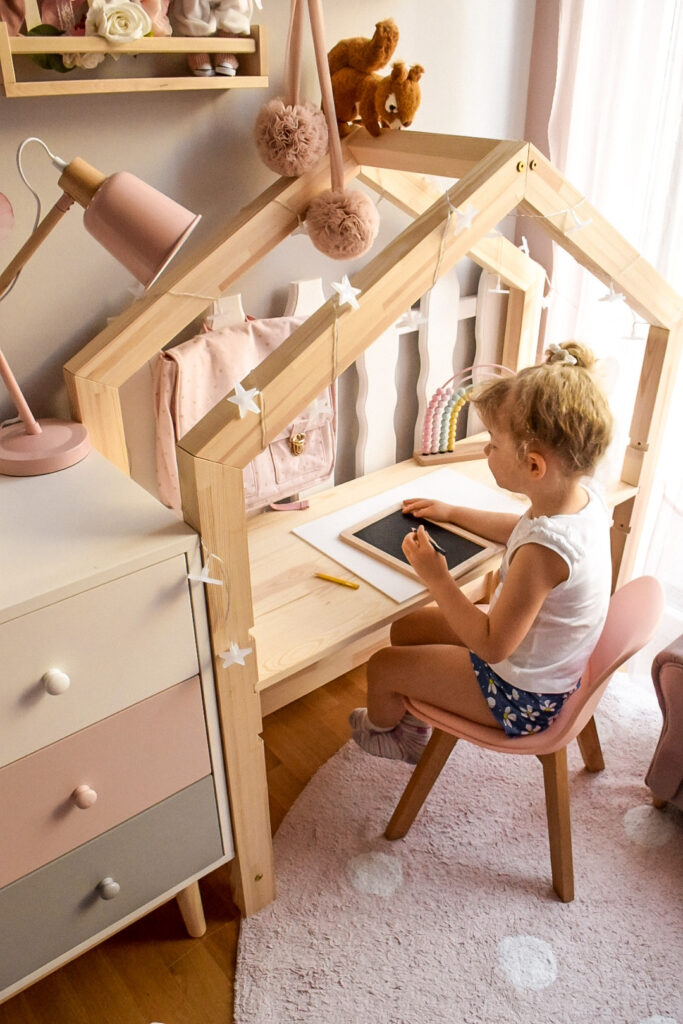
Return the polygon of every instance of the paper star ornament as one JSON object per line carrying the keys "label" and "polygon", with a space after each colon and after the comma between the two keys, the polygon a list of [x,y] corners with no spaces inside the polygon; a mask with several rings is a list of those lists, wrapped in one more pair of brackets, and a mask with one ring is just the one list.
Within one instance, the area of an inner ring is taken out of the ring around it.
{"label": "paper star ornament", "polygon": [[252,648],[240,648],[238,644],[233,642],[230,646],[229,650],[219,652],[219,657],[223,658],[223,667],[226,668],[234,664],[245,666],[245,657],[252,652]]}
{"label": "paper star ornament", "polygon": [[414,329],[427,322],[426,318],[422,315],[418,309],[411,309],[396,321],[395,326],[398,331],[409,331]]}
{"label": "paper star ornament", "polygon": [[574,208],[571,208],[568,212],[572,219],[572,225],[564,230],[566,235],[582,229],[592,223],[592,219],[590,218],[584,221],[580,219]]}
{"label": "paper star ornament", "polygon": [[611,279],[609,287],[609,291],[604,295],[598,299],[598,301],[605,302],[616,302],[623,301],[625,298],[624,294],[615,291],[614,287],[614,283]]}
{"label": "paper star ornament", "polygon": [[354,309],[359,309],[359,304],[356,297],[361,294],[361,290],[352,286],[347,275],[344,275],[341,282],[332,282],[331,286],[339,296],[339,306],[347,304],[351,305]]}
{"label": "paper star ornament", "polygon": [[227,400],[237,405],[240,414],[240,418],[244,418],[248,411],[259,413],[260,411],[259,407],[254,400],[254,396],[259,394],[258,389],[252,388],[247,390],[243,388],[242,383],[238,382],[235,385],[235,395],[228,398]]}
{"label": "paper star ornament", "polygon": [[456,220],[455,227],[455,234],[456,236],[465,230],[471,227],[474,219],[479,212],[472,204],[468,204],[466,208],[462,211],[456,208],[454,211]]}
{"label": "paper star ornament", "polygon": [[207,584],[222,585],[222,580],[215,578],[209,577],[209,568],[208,563],[202,567],[201,574],[191,573],[187,575],[188,580],[201,582]]}

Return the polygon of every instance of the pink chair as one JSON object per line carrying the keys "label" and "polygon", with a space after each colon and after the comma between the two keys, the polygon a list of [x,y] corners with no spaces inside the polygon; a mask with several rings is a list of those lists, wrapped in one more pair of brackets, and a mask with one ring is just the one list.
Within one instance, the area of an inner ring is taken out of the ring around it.
{"label": "pink chair", "polygon": [[603,631],[584,672],[579,690],[569,698],[551,726],[543,732],[520,737],[508,737],[501,729],[480,725],[422,701],[406,700],[407,710],[435,728],[386,829],[385,838],[392,840],[405,836],[459,739],[466,740],[480,747],[503,753],[536,755],[543,766],[553,887],[563,902],[570,902],[574,896],[567,760],[567,745],[576,737],[587,771],[596,772],[605,768],[593,714],[615,670],[645,645],[653,635],[663,610],[664,596],[661,585],[654,577],[641,577],[626,584],[613,594]]}

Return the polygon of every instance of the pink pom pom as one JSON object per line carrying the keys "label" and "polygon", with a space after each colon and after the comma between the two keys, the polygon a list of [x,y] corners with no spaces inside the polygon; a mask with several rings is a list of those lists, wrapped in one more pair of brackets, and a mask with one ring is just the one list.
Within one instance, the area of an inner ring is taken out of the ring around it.
{"label": "pink pom pom", "polygon": [[358,257],[368,251],[377,236],[380,220],[376,207],[367,195],[357,190],[327,190],[318,196],[310,203],[306,215],[306,224],[312,243],[324,254],[335,259],[350,259]]}
{"label": "pink pom pom", "polygon": [[298,176],[314,167],[328,151],[328,126],[323,112],[310,103],[291,105],[284,103],[282,99],[276,98],[264,104],[257,117],[255,127],[255,140],[259,154],[264,162],[270,169],[283,176]]}

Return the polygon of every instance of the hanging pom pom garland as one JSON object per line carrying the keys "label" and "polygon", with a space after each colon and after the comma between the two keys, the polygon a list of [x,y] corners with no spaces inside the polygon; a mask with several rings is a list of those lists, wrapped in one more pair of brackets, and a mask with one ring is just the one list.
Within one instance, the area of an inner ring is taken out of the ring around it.
{"label": "hanging pom pom garland", "polygon": [[323,107],[328,125],[329,149],[332,188],[318,195],[310,204],[306,214],[306,224],[310,238],[316,248],[331,258],[342,260],[357,258],[369,250],[377,236],[379,225],[379,215],[375,205],[366,194],[357,190],[344,190],[343,163],[328,61],[325,44],[321,2],[317,0],[308,0],[311,25],[313,34],[317,69],[321,87]]}
{"label": "hanging pom pom garland", "polygon": [[290,20],[285,71],[286,95],[271,100],[262,107],[256,119],[254,135],[258,152],[264,164],[279,175],[290,177],[299,176],[311,169],[324,157],[328,147],[328,125],[323,111],[307,100],[301,104],[299,93],[304,8],[305,0],[291,0]]}
{"label": "hanging pom pom garland", "polygon": [[366,194],[357,190],[346,190],[333,188],[322,193],[312,201],[308,208],[305,221],[311,240],[317,249],[331,258],[341,260],[357,258],[369,250],[377,235],[379,227],[379,215],[376,207]]}
{"label": "hanging pom pom garland", "polygon": [[471,397],[475,387],[489,377],[508,375],[513,376],[513,371],[503,365],[483,363],[468,367],[456,374],[435,391],[427,406],[422,433],[421,456],[438,456],[454,451],[459,415]]}

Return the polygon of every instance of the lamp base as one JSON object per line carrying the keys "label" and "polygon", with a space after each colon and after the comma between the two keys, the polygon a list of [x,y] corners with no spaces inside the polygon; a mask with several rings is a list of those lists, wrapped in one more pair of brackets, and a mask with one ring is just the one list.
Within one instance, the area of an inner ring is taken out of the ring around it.
{"label": "lamp base", "polygon": [[81,423],[48,419],[39,421],[41,434],[28,434],[22,421],[0,429],[0,474],[14,476],[31,476],[51,473],[70,467],[83,459],[91,449],[86,427]]}

